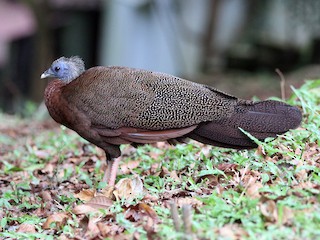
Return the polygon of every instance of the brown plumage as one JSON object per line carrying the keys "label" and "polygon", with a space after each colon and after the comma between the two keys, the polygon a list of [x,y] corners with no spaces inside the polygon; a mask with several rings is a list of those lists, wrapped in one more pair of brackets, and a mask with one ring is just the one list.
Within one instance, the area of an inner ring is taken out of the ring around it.
{"label": "brown plumage", "polygon": [[[45,102],[50,114],[54,120],[77,132],[82,137],[104,150],[108,161],[118,158],[121,154],[119,144],[140,144],[151,143],[160,141],[177,142],[190,138],[206,144],[237,149],[253,148],[257,145],[240,131],[239,127],[247,131],[258,139],[262,140],[268,137],[274,137],[298,126],[302,117],[299,109],[284,103],[272,100],[257,102],[247,101],[228,95],[208,86],[192,82],[166,74],[124,67],[94,67],[85,71],[83,62],[79,57],[66,58],[62,57],[54,62],[50,68],[42,74],[41,78],[50,77],[56,77],[48,85],[45,91]],[[110,180],[111,168],[108,166],[108,176]],[[113,185],[114,178],[108,182]]]}

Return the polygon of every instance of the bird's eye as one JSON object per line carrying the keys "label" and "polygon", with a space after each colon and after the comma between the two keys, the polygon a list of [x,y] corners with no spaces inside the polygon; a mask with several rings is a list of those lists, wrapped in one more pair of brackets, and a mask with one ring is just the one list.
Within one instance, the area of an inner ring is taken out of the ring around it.
{"label": "bird's eye", "polygon": [[60,67],[57,66],[53,69],[57,72],[60,70]]}

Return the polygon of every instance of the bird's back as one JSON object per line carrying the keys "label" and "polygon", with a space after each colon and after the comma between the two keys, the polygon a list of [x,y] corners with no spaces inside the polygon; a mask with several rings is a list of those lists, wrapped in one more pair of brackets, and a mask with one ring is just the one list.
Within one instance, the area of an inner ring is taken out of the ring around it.
{"label": "bird's back", "polygon": [[88,70],[63,88],[63,94],[68,102],[72,103],[89,117],[94,125],[102,125],[109,128],[130,127],[144,128],[151,130],[158,130],[172,128],[178,128],[190,126],[206,121],[220,120],[232,115],[233,109],[237,102],[237,98],[225,94],[203,85],[184,80],[170,75],[143,70],[123,67],[95,67]]}

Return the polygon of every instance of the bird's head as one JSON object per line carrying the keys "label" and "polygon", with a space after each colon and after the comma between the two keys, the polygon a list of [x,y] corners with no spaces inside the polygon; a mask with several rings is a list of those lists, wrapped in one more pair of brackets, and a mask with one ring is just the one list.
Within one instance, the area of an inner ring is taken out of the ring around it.
{"label": "bird's head", "polygon": [[48,69],[41,75],[41,79],[49,77],[52,77],[57,78],[61,80],[66,83],[70,82],[79,76],[85,71],[85,67],[84,62],[81,58],[77,56],[74,56],[69,58],[63,57],[62,57],[54,61],[49,69]]}

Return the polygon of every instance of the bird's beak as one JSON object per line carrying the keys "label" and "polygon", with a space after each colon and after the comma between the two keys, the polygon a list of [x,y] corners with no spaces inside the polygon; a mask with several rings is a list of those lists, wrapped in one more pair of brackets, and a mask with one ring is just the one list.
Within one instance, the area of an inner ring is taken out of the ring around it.
{"label": "bird's beak", "polygon": [[53,75],[51,69],[49,69],[47,70],[41,74],[41,79],[44,79],[49,77],[53,77]]}

